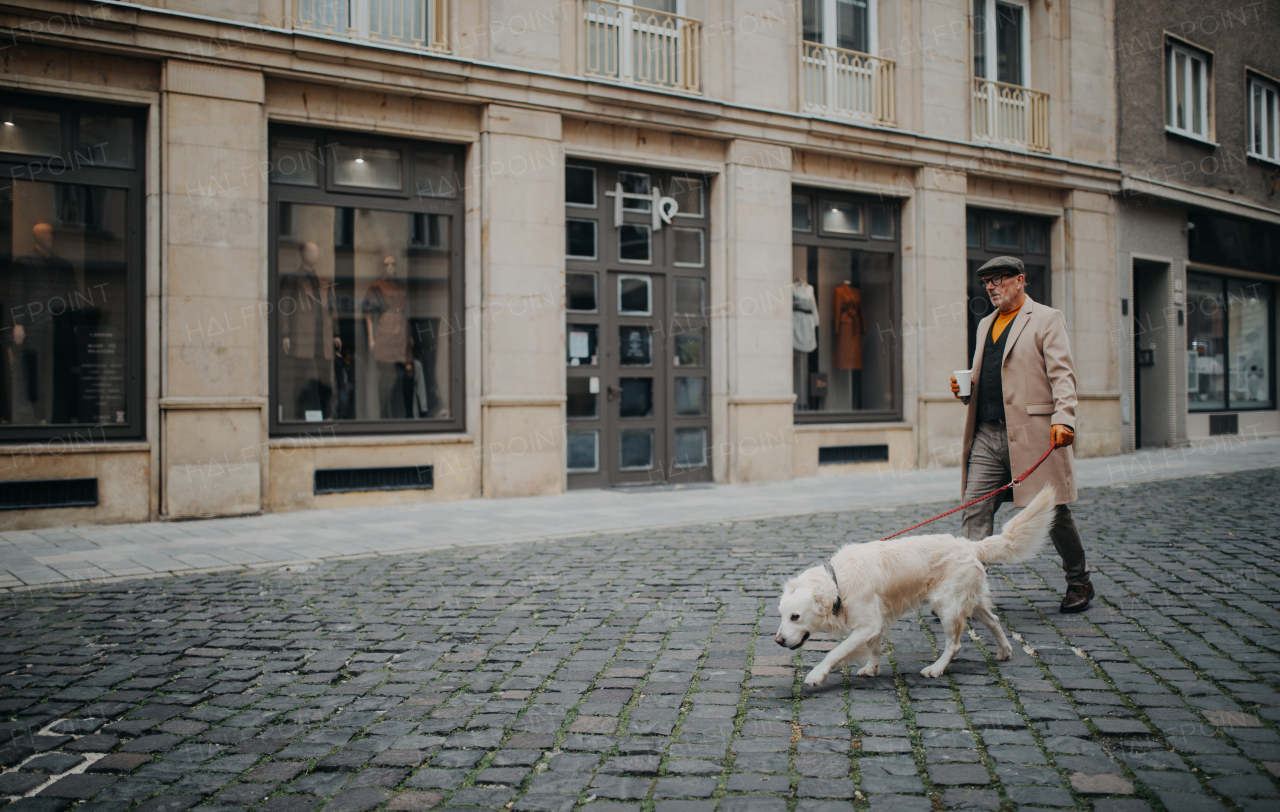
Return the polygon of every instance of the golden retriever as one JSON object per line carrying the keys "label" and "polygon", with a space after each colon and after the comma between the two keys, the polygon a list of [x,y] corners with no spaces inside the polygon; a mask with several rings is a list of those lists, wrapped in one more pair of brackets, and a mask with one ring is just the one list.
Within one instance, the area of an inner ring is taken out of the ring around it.
{"label": "golden retriever", "polygon": [[986,580],[986,562],[1020,562],[1034,556],[1047,538],[1055,511],[1056,495],[1052,486],[1045,487],[1023,511],[1003,525],[1000,534],[975,542],[949,535],[932,535],[845,545],[825,565],[809,568],[787,583],[779,601],[781,623],[774,642],[791,649],[799,648],[815,631],[829,631],[847,635],[804,679],[806,686],[818,686],[847,659],[867,657],[858,675],[876,676],[882,651],[881,643],[902,614],[928,604],[939,617],[947,642],[939,658],[920,672],[924,677],[939,678],[960,648],[961,635],[970,616],[984,623],[997,640],[997,659],[1008,660],[1012,649],[994,610]]}

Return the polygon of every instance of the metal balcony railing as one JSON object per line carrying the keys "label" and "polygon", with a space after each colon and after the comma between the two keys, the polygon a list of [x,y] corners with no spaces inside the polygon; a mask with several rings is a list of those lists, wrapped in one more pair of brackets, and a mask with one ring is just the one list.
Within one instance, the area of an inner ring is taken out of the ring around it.
{"label": "metal balcony railing", "polygon": [[306,31],[415,48],[438,53],[449,53],[448,0],[295,0],[295,28]]}
{"label": "metal balcony railing", "polygon": [[671,13],[601,0],[583,0],[584,49],[583,70],[585,76],[690,93],[700,93],[700,51],[701,21]]}
{"label": "metal balcony railing", "polygon": [[1049,94],[1012,84],[975,78],[973,82],[973,123],[975,139],[1024,148],[1034,152],[1050,152],[1049,125]]}
{"label": "metal balcony railing", "polygon": [[855,118],[888,126],[896,126],[896,115],[894,85],[895,71],[894,61],[850,50],[804,41],[801,45],[801,62],[800,69],[802,101],[805,111],[830,116]]}

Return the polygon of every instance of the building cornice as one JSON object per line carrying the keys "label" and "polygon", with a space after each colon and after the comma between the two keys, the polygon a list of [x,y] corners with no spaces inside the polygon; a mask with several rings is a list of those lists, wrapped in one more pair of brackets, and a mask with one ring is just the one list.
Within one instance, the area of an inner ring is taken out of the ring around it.
{"label": "building cornice", "polygon": [[1196,207],[1209,209],[1236,216],[1280,225],[1280,210],[1263,206],[1246,201],[1234,200],[1201,190],[1160,181],[1127,173],[1123,175],[1121,187],[1125,195],[1148,195],[1168,201]]}
{"label": "building cornice", "polygon": [[[744,138],[788,148],[891,165],[979,175],[1031,184],[1115,194],[1120,190],[1120,168],[1057,156],[1028,153],[978,143],[654,89],[621,85],[562,73],[523,68],[445,54],[430,54],[388,44],[351,40],[314,33],[109,0],[83,4],[58,0],[34,0],[23,7],[0,3],[0,13],[18,18],[12,26],[15,40],[92,50],[137,58],[188,60],[226,67],[260,70],[268,78],[346,87],[465,104],[496,103],[558,113],[562,116],[721,140]],[[63,26],[58,34],[45,22],[57,16],[70,21],[78,9],[81,20],[93,16],[93,25]]]}

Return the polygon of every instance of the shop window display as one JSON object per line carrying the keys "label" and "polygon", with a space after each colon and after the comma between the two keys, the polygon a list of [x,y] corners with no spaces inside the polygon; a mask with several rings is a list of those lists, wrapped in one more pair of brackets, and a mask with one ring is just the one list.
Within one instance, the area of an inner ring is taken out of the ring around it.
{"label": "shop window display", "polygon": [[[455,158],[392,142],[376,147],[332,147],[333,165],[314,174],[330,188],[302,190],[295,178],[282,181],[276,196],[273,314],[273,429],[296,434],[326,423],[336,430],[420,430],[452,428],[460,422],[459,389],[461,339],[459,195],[450,192],[451,178],[434,176],[455,166]],[[350,196],[345,189],[360,184],[376,190],[389,190],[404,171],[417,179],[411,190],[381,199]],[[310,154],[298,155],[299,145],[308,142],[292,134],[277,138],[277,155],[288,147],[301,167],[310,163]],[[373,165],[366,170],[352,164],[358,157]],[[410,155],[416,166],[404,167]],[[310,140],[325,144],[323,135]]]}
{"label": "shop window display", "polygon": [[[880,419],[898,410],[898,272],[896,235],[896,206],[818,193],[793,194],[793,273],[792,298],[795,412],[807,419]],[[819,211],[815,231],[809,212]],[[864,227],[869,217],[872,228]]]}
{"label": "shop window display", "polygon": [[1274,287],[1269,283],[1190,273],[1187,277],[1187,387],[1188,408],[1192,411],[1274,409]]}
{"label": "shop window display", "polygon": [[0,104],[4,120],[0,151],[3,176],[9,181],[0,194],[0,394],[0,422],[6,435],[33,439],[75,437],[87,440],[140,435],[142,430],[141,229],[142,176],[139,172],[142,122],[132,111],[88,111],[34,101],[31,106]]}

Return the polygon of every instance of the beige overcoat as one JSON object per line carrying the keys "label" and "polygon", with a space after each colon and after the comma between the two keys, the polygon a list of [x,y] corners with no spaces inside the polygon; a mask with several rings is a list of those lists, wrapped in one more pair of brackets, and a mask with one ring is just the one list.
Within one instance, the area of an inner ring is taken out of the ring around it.
{"label": "beige overcoat", "polygon": [[[1034,464],[1049,446],[1051,425],[1060,424],[1075,430],[1076,387],[1074,366],[1063,313],[1046,305],[1036,303],[1028,296],[1008,330],[1002,366],[1002,387],[1012,475],[1017,476]],[[1056,449],[1031,477],[1013,489],[1015,507],[1025,507],[1045,484],[1054,484],[1060,505],[1077,501],[1073,451],[1068,447]],[[980,376],[986,338],[996,315],[995,311],[982,320],[977,329],[977,347],[971,368],[975,377],[967,412],[962,461],[961,494],[966,492],[969,456],[976,427]]]}

